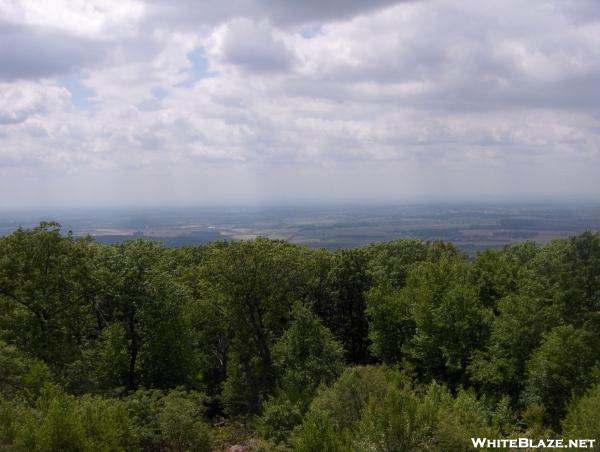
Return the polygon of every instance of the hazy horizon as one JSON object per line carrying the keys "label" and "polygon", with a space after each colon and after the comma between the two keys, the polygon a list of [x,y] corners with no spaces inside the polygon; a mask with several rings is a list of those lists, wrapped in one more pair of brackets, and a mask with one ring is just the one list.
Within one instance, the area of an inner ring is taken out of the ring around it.
{"label": "hazy horizon", "polygon": [[524,207],[549,206],[568,207],[581,205],[600,206],[600,200],[596,195],[545,196],[531,196],[509,197],[504,196],[488,197],[442,197],[391,199],[360,199],[356,200],[348,199],[319,200],[311,199],[293,199],[246,202],[232,200],[209,203],[189,202],[122,202],[100,203],[91,205],[82,203],[46,204],[20,204],[15,206],[7,205],[0,206],[0,214],[14,212],[21,212],[25,213],[62,211],[74,213],[92,211],[155,211],[196,209],[203,210],[246,209],[278,209],[344,207],[406,207],[423,206],[427,207],[442,206],[471,206],[481,208],[515,206]]}
{"label": "hazy horizon", "polygon": [[217,241],[246,240],[261,237],[286,240],[293,243],[314,248],[356,248],[379,242],[388,242],[400,239],[439,240],[450,242],[471,256],[484,249],[499,249],[516,242],[530,240],[543,244],[554,239],[571,237],[589,230],[600,230],[600,202],[536,202],[459,203],[351,204],[330,203],[228,206],[192,206],[76,208],[7,211],[0,209],[0,236],[11,234],[19,227],[33,228],[43,221],[59,221],[63,233],[70,231],[77,237],[90,235],[99,243],[120,243],[141,238],[161,242],[167,247],[195,246]]}

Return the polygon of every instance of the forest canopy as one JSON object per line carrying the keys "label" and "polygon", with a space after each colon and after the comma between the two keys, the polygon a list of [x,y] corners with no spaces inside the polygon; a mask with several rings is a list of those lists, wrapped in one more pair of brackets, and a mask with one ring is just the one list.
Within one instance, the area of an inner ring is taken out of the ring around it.
{"label": "forest canopy", "polygon": [[151,241],[137,240],[117,245],[103,245],[62,232],[59,224],[47,221],[32,229],[20,229],[0,240],[0,451],[184,451],[223,450],[236,443],[248,450],[344,451],[349,450],[406,451],[471,450],[471,437],[600,438],[600,234],[588,232],[572,238],[552,241],[542,246],[527,242],[482,252],[470,259],[449,243],[406,239],[343,250],[312,249],[266,238],[169,249]]}

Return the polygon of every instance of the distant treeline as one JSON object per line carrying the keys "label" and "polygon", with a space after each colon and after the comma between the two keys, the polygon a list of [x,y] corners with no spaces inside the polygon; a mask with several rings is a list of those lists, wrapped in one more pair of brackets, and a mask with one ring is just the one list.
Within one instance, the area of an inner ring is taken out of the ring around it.
{"label": "distant treeline", "polygon": [[171,249],[141,239],[118,245],[101,245],[90,239],[62,235],[57,223],[43,223],[31,230],[20,229],[0,240],[0,451],[214,451],[242,441],[247,450],[356,451],[455,451],[472,449],[471,437],[600,438],[600,234],[589,233],[539,246],[530,241],[479,254],[471,260],[449,243],[403,240],[329,252],[262,238]]}

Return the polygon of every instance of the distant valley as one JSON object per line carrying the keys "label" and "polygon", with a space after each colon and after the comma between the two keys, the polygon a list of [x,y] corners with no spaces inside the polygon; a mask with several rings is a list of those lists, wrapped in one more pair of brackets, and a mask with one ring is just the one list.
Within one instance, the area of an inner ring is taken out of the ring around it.
{"label": "distant valley", "polygon": [[556,238],[563,238],[589,230],[600,230],[600,204],[583,203],[565,204],[505,204],[492,205],[476,204],[432,204],[363,206],[357,205],[330,205],[324,206],[193,208],[113,209],[2,212],[0,218],[0,235],[8,234],[20,226],[31,227],[43,220],[55,220],[63,225],[63,230],[71,230],[75,236],[92,235],[99,243],[117,243],[138,238],[143,238],[163,242],[167,247],[190,246],[221,240],[251,239],[260,236],[287,240],[294,243],[331,249],[360,247],[372,243],[412,237],[421,239],[450,241],[469,254],[488,248],[499,248],[514,242],[528,240],[544,243]]}

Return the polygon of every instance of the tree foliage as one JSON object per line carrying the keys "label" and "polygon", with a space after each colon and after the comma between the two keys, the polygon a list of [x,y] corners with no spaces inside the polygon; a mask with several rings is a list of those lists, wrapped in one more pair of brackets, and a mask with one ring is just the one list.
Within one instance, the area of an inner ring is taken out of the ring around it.
{"label": "tree foliage", "polygon": [[267,238],[173,249],[140,239],[119,245],[105,245],[61,231],[59,224],[49,222],[0,238],[0,450],[209,450],[222,432],[207,421],[228,425],[233,418],[264,438],[251,447],[275,450],[469,450],[471,437],[547,436],[590,437],[597,435],[600,368],[600,233],[589,233],[539,246],[531,242],[483,252],[471,260],[448,243],[401,240],[350,250],[314,250]]}

